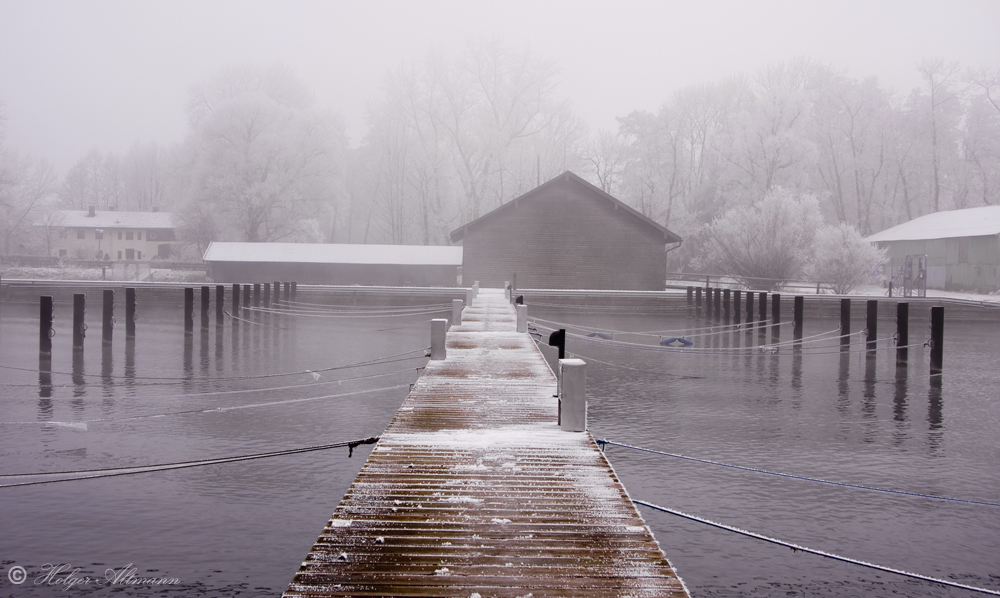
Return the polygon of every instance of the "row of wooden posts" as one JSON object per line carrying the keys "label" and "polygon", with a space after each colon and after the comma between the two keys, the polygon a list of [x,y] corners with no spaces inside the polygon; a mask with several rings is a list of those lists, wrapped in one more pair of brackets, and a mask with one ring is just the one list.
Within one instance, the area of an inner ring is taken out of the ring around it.
{"label": "row of wooden posts", "polygon": [[[297,294],[297,282],[273,282],[274,293],[272,302],[272,283],[232,284],[231,315],[236,316],[240,314],[241,304],[247,308],[269,308],[280,302],[295,302]],[[40,296],[39,352],[42,358],[51,356],[54,318],[54,304],[52,296]],[[73,295],[73,351],[83,351],[87,328],[86,319],[86,294],[78,293]],[[102,331],[102,343],[109,346],[113,339],[115,299],[113,289],[103,290]],[[136,289],[128,286],[125,290],[125,310],[126,340],[134,340],[136,336]],[[187,286],[184,290],[184,325],[186,334],[194,334],[194,301],[195,289]],[[202,330],[208,330],[211,298],[211,286],[201,286],[201,305],[200,322]],[[225,285],[216,285],[216,326],[222,326],[225,318]]]}
{"label": "row of wooden posts", "polygon": [[[763,334],[768,310],[768,293],[714,288],[704,288],[706,318],[725,324],[741,324],[741,302],[746,302],[745,317],[747,327],[752,327],[754,320],[754,299],[757,295],[759,327]],[[944,306],[931,306],[930,373],[941,373],[943,365]],[[909,302],[898,302],[896,312],[896,355],[897,365],[906,365],[908,361],[909,331]],[[870,299],[866,301],[866,347],[868,356],[873,359],[876,355],[878,327],[878,300]],[[851,323],[851,298],[842,298],[840,305],[840,347],[845,350],[850,347]],[[804,296],[795,296],[793,302],[793,339],[801,342],[803,331]],[[781,295],[777,293],[770,293],[772,340],[780,339],[781,311]],[[703,288],[688,286],[687,291],[687,305],[700,311],[703,303]]]}

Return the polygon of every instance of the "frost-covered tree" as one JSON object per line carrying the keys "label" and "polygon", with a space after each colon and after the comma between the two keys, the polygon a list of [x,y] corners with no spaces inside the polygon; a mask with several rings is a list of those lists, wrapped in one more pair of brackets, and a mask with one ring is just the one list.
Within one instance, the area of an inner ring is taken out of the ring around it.
{"label": "frost-covered tree", "polygon": [[780,288],[783,283],[801,276],[810,260],[815,233],[821,222],[818,200],[813,195],[796,193],[775,186],[754,204],[734,208],[713,220],[707,229],[707,265],[716,271],[735,276],[749,288],[772,290]]}
{"label": "frost-covered tree", "polygon": [[883,265],[887,258],[886,251],[865,240],[859,231],[851,224],[842,222],[838,224],[825,226],[816,233],[813,260],[808,269],[809,276],[814,282],[828,284],[835,294],[846,294],[865,282]]}
{"label": "frost-covered tree", "polygon": [[56,182],[56,177],[53,169],[47,161],[21,152],[5,143],[6,134],[4,113],[0,112],[0,238],[3,254],[8,255],[21,244],[29,245],[33,233],[38,231],[32,226],[48,209],[53,198]]}

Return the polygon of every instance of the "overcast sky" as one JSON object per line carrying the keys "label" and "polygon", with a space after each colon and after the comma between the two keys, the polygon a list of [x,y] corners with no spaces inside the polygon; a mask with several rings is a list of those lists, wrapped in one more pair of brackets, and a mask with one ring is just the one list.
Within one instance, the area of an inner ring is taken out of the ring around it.
{"label": "overcast sky", "polygon": [[313,89],[319,104],[344,116],[352,146],[364,136],[364,103],[378,97],[385,72],[407,60],[422,59],[432,42],[457,53],[466,39],[499,35],[513,47],[528,46],[537,56],[554,60],[561,70],[559,93],[593,129],[615,127],[615,118],[636,109],[654,110],[676,89],[757,68],[771,61],[806,56],[847,69],[853,77],[876,76],[885,84],[904,93],[920,83],[913,66],[923,57],[940,57],[970,66],[1000,66],[1000,0],[882,1],[688,1],[596,2],[434,0],[329,2],[200,1],[89,1],[0,0],[0,103],[4,103],[11,140],[24,149],[50,159],[62,173],[91,148],[122,153],[135,141],[176,142],[187,129],[183,108],[190,85],[233,63],[287,64]]}

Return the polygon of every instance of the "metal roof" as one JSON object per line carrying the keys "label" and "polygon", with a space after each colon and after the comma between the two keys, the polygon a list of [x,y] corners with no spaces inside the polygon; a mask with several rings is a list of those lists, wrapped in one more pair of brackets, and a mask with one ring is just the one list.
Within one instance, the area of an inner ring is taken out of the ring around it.
{"label": "metal roof", "polygon": [[348,244],[290,243],[211,242],[202,259],[207,262],[295,263],[366,264],[431,265],[460,266],[462,262],[462,248],[453,246],[436,246]]}
{"label": "metal roof", "polygon": [[87,210],[60,210],[56,212],[58,225],[56,226],[82,228],[107,228],[112,229],[119,228],[142,229],[173,229],[172,214],[167,212],[106,211],[96,211],[94,216],[89,216]]}
{"label": "metal roof", "polygon": [[985,206],[981,207],[931,213],[874,234],[865,239],[871,242],[922,240],[996,235],[1000,234],[1000,206]]}
{"label": "metal roof", "polygon": [[680,243],[682,238],[662,225],[651,219],[570,171],[565,172],[530,191],[504,204],[492,211],[474,220],[469,222],[455,230],[450,235],[452,242],[457,242],[464,238],[465,232],[471,227],[491,217],[513,203],[532,199],[544,189],[562,184],[573,182],[584,187],[596,195],[609,201],[619,209],[625,211],[663,234],[665,243]]}

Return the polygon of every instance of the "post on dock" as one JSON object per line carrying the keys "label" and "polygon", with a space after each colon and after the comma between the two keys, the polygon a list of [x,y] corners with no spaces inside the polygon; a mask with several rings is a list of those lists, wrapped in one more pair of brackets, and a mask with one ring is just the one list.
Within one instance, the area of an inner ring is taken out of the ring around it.
{"label": "post on dock", "polygon": [[451,323],[454,327],[462,324],[462,319],[463,301],[460,299],[452,299],[452,312]]}
{"label": "post on dock", "polygon": [[717,322],[721,321],[722,317],[722,311],[721,307],[722,299],[722,290],[718,288],[715,288],[713,293],[714,295],[714,303],[713,312],[715,321]]}
{"label": "post on dock", "polygon": [[126,287],[125,310],[126,332],[126,339],[134,339],[136,335],[136,329],[137,313],[136,309],[137,305],[136,289],[133,287]]}
{"label": "post on dock", "polygon": [[694,287],[688,286],[686,289],[686,294],[687,306],[693,306],[693,299]]}
{"label": "post on dock", "polygon": [[908,362],[908,310],[909,306],[908,302],[898,302],[896,312],[896,326],[897,330],[896,337],[896,343],[897,347],[896,354],[896,362],[897,366],[906,366]]}
{"label": "post on dock", "polygon": [[752,324],[754,320],[754,296],[755,294],[751,291],[746,291],[746,322],[748,326]]}
{"label": "post on dock", "polygon": [[274,294],[273,301],[273,305],[277,304],[282,300],[281,293],[281,282],[275,281],[273,284]]}
{"label": "post on dock", "polygon": [[875,357],[877,348],[877,326],[878,304],[878,300],[868,300],[866,304],[866,348],[868,357]]}
{"label": "post on dock", "polygon": [[841,331],[840,342],[842,350],[850,345],[850,327],[851,305],[851,300],[848,298],[841,299],[840,312],[840,319]]}
{"label": "post on dock", "polygon": [[263,307],[269,309],[271,306],[271,283],[267,282],[263,284]]}
{"label": "post on dock", "polygon": [[52,296],[40,296],[39,345],[39,352],[40,358],[50,358],[52,351],[53,321],[54,319],[54,305]]}
{"label": "post on dock", "polygon": [[200,315],[200,327],[202,331],[207,331],[209,328],[209,314],[210,308],[211,290],[209,286],[201,286],[200,293],[201,298]]}
{"label": "post on dock", "polygon": [[767,314],[768,292],[759,292],[758,319],[762,334],[764,331],[764,323],[767,319]]}
{"label": "post on dock", "polygon": [[558,359],[565,359],[565,341],[566,329],[558,329],[550,334],[548,341],[549,346],[554,346],[558,348]]}
{"label": "post on dock", "polygon": [[510,301],[511,301],[512,294],[510,285],[510,281],[505,281],[504,284],[505,300]]}
{"label": "post on dock", "polygon": [[243,292],[241,305],[244,312],[248,311],[252,307],[251,298],[252,286],[249,284],[242,284],[242,292]]}
{"label": "post on dock", "polygon": [[85,334],[87,326],[85,322],[86,300],[85,294],[73,294],[74,300],[73,323],[73,348],[74,352],[83,351]]}
{"label": "post on dock", "polygon": [[240,284],[234,283],[232,286],[232,307],[231,316],[235,318],[239,316],[240,302]]}
{"label": "post on dock", "polygon": [[777,342],[780,338],[780,334],[781,316],[780,312],[781,306],[781,295],[777,293],[773,293],[771,297],[771,318],[772,324],[771,329],[772,343]]}
{"label": "post on dock", "polygon": [[474,298],[473,289],[470,287],[466,289],[466,294],[465,305],[469,307],[473,306],[473,302]]}
{"label": "post on dock", "polygon": [[291,282],[283,282],[283,294],[282,299],[286,304],[290,302],[291,298]]}
{"label": "post on dock", "polygon": [[297,282],[295,281],[290,282],[291,287],[291,291],[290,300],[294,303],[297,299]]}
{"label": "post on dock", "polygon": [[480,281],[476,280],[473,285],[473,290],[475,298],[476,297],[478,297],[479,289],[479,282]]}
{"label": "post on dock", "polygon": [[446,360],[446,334],[448,323],[447,319],[431,319],[431,351],[430,360]]}
{"label": "post on dock", "polygon": [[696,309],[700,312],[702,303],[702,287],[695,287],[695,305]]}
{"label": "post on dock", "polygon": [[794,296],[793,307],[793,337],[795,341],[801,341],[803,334],[804,296]]}
{"label": "post on dock", "polygon": [[253,290],[252,294],[253,298],[253,302],[252,304],[254,308],[259,308],[261,305],[261,287],[260,283],[253,283]]}
{"label": "post on dock", "polygon": [[193,334],[193,329],[194,315],[193,311],[194,297],[194,290],[191,286],[184,289],[184,329],[186,334]]}
{"label": "post on dock", "polygon": [[558,404],[559,408],[558,421],[562,430],[569,432],[585,432],[587,427],[586,372],[586,362],[581,359],[568,359],[560,358],[558,363],[561,374],[561,385]]}
{"label": "post on dock", "polygon": [[704,288],[705,296],[706,319],[711,319],[713,311],[713,290],[709,287]]}
{"label": "post on dock", "polygon": [[944,323],[944,306],[931,306],[931,330],[930,363],[930,374],[940,374],[943,370],[943,345]]}
{"label": "post on dock", "polygon": [[102,345],[111,345],[113,341],[114,317],[114,291],[110,289],[105,289],[103,293],[102,334]]}
{"label": "post on dock", "polygon": [[733,324],[741,324],[741,302],[742,290],[733,290]]}
{"label": "post on dock", "polygon": [[517,318],[516,331],[520,333],[527,333],[527,306],[521,303],[515,305]]}
{"label": "post on dock", "polygon": [[722,300],[723,322],[728,325],[731,319],[731,290],[727,288],[722,291],[723,295]]}
{"label": "post on dock", "polygon": [[225,285],[216,285],[216,326],[218,327],[223,326],[224,320],[224,307]]}

